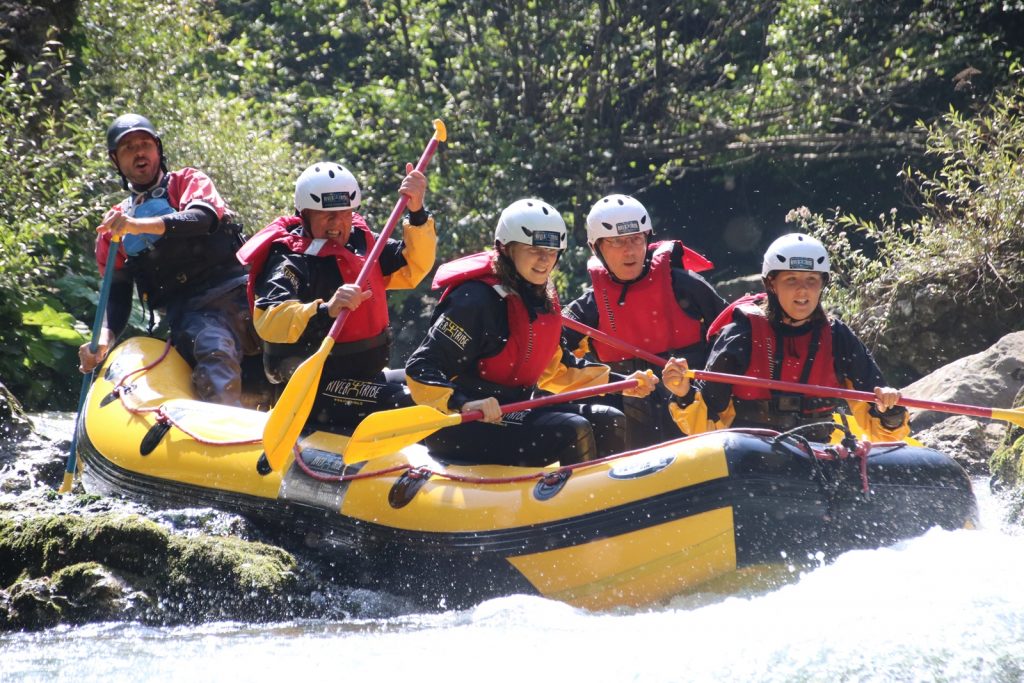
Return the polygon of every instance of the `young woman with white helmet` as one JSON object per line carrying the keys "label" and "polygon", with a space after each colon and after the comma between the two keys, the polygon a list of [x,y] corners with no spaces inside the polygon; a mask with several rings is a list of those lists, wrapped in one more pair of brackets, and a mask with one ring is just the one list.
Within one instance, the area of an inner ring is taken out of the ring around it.
{"label": "young woman with white helmet", "polygon": [[369,412],[411,405],[399,373],[383,372],[389,361],[392,338],[385,290],[414,288],[433,267],[436,245],[435,222],[424,205],[427,178],[409,164],[399,192],[409,196],[402,240],[389,239],[369,277],[366,291],[353,284],[377,238],[357,211],[362,201],[361,188],[351,172],[335,162],[319,162],[310,166],[297,178],[294,197],[295,215],[280,217],[250,239],[238,253],[239,260],[250,266],[249,293],[255,327],[263,341],[265,371],[271,382],[283,386],[300,363],[315,353],[343,308],[352,310],[326,362],[310,419],[316,426],[335,431],[351,431]]}
{"label": "young woman with white helmet", "polygon": [[[712,263],[677,240],[651,241],[653,226],[646,208],[636,198],[615,193],[597,201],[587,216],[587,238],[593,254],[587,265],[593,287],[565,307],[563,314],[651,353],[668,358],[675,356],[686,359],[692,366],[703,367],[707,352],[705,337],[708,326],[727,305],[711,285],[697,273],[712,268]],[[627,419],[627,443],[630,448],[638,448],[660,442],[677,435],[668,407],[672,395],[661,386],[652,396],[643,400],[622,397],[621,404]],[[564,335],[570,348],[593,352],[596,359],[621,373],[650,368],[651,364],[567,328]]]}
{"label": "young woman with white helmet", "polygon": [[[540,199],[521,199],[505,208],[496,225],[494,250],[463,257],[438,268],[433,287],[444,289],[427,335],[406,364],[407,383],[416,402],[447,412],[483,411],[485,420],[435,432],[426,442],[432,452],[450,458],[479,463],[538,466],[557,461],[564,465],[591,459],[624,449],[623,416],[617,409],[597,404],[562,404],[501,416],[499,404],[527,400],[538,388],[553,394],[608,382],[609,367],[577,359],[562,345],[560,305],[550,277],[567,242],[567,228],[558,210]],[[642,384],[630,392],[640,397],[651,392],[657,380],[641,373],[634,373]]]}
{"label": "young woman with white helmet", "polygon": [[[685,378],[685,362],[670,362],[662,374],[666,386],[680,397],[672,408],[678,426],[689,435],[721,427],[765,427],[784,431],[812,423],[831,423],[833,412],[849,408],[870,441],[897,441],[909,434],[906,409],[896,405],[901,393],[885,384],[878,366],[866,347],[843,322],[828,315],[820,302],[830,275],[830,261],[825,247],[815,237],[794,233],[777,238],[766,250],[761,268],[765,294],[745,297],[732,304],[712,325],[708,336],[716,335],[706,366],[709,371],[875,392],[876,400],[872,405],[716,383],[697,383],[692,392]],[[808,429],[804,435],[813,440],[828,441],[833,431],[828,425]]]}

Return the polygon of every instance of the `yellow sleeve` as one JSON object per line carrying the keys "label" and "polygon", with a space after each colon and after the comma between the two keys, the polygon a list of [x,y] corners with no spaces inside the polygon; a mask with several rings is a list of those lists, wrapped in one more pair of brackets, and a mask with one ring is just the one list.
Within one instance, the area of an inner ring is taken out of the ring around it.
{"label": "yellow sleeve", "polygon": [[609,378],[610,368],[604,365],[596,364],[581,368],[575,368],[569,367],[562,363],[563,348],[559,347],[555,353],[538,381],[538,388],[555,394],[607,383]]}
{"label": "yellow sleeve", "polygon": [[583,337],[576,349],[572,351],[573,355],[578,358],[584,358],[591,351],[590,344],[590,337]]}
{"label": "yellow sleeve", "polygon": [[700,392],[696,392],[694,401],[684,408],[679,406],[673,401],[669,403],[669,410],[672,418],[681,431],[688,436],[730,427],[735,417],[735,408],[731,399],[727,408],[720,415],[718,421],[709,420],[707,405],[704,402]]}
{"label": "yellow sleeve", "polygon": [[402,252],[406,262],[405,266],[385,277],[386,289],[411,289],[417,286],[430,271],[433,267],[435,260],[437,239],[434,220],[432,216],[422,226],[411,226],[407,219],[403,224],[403,239],[405,246]]}
{"label": "yellow sleeve", "polygon": [[856,436],[876,443],[902,441],[908,438],[910,434],[909,419],[909,413],[905,414],[901,425],[893,429],[889,429],[882,425],[880,419],[870,414],[871,403],[862,401],[847,401],[854,418],[864,432]]}
{"label": "yellow sleeve", "polygon": [[312,302],[306,303],[295,301],[286,301],[275,306],[264,309],[256,307],[253,313],[254,326],[261,339],[273,343],[294,343],[298,341],[305,330],[310,319],[317,314],[318,307],[323,301],[319,299]]}
{"label": "yellow sleeve", "polygon": [[407,376],[406,381],[408,387],[411,395],[416,404],[430,406],[442,412],[450,414],[453,413],[448,404],[450,398],[454,392],[454,388],[421,383]]}

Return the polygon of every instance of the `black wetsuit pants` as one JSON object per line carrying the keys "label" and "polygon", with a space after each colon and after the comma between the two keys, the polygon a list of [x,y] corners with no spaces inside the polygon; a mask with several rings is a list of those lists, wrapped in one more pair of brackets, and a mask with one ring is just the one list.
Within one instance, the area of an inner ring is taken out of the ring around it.
{"label": "black wetsuit pants", "polygon": [[587,461],[624,450],[625,418],[620,411],[607,405],[589,404],[564,404],[506,414],[499,425],[476,421],[441,429],[426,439],[425,443],[435,456],[462,462],[540,467],[557,461],[563,465]]}
{"label": "black wetsuit pants", "polygon": [[404,383],[404,370],[387,370],[366,378],[322,377],[307,426],[306,431],[321,430],[350,435],[358,424],[370,413],[412,406],[413,402]]}

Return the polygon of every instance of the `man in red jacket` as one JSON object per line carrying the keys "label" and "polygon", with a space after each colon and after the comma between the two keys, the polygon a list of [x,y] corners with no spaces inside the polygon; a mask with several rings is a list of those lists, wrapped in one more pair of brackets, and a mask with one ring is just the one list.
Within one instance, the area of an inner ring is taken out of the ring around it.
{"label": "man in red jacket", "polygon": [[240,226],[233,222],[225,203],[209,177],[194,167],[168,172],[161,139],[150,120],[134,113],[119,116],[107,130],[108,155],[130,196],[108,212],[98,230],[96,254],[101,273],[105,267],[112,237],[121,237],[105,318],[95,353],[87,342],[80,347],[80,371],[89,372],[101,362],[127,325],[131,311],[133,283],[153,318],[154,311],[166,317],[173,345],[192,367],[193,386],[200,399],[239,406],[241,394],[241,362],[244,355],[258,353],[259,348],[245,298],[246,272],[233,256],[242,242]]}

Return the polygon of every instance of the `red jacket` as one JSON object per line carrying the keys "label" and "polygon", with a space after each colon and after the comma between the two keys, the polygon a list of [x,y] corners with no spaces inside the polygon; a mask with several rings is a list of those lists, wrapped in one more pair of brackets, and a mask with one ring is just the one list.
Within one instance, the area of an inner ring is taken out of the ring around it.
{"label": "red jacket", "polygon": [[481,252],[439,266],[433,282],[433,288],[444,288],[441,300],[457,285],[472,280],[479,280],[493,287],[505,301],[508,315],[509,337],[501,351],[493,356],[479,359],[477,366],[479,377],[487,381],[505,386],[528,387],[535,386],[558,350],[561,338],[561,312],[556,300],[553,311],[540,313],[531,322],[528,310],[519,296],[511,293],[501,286],[493,268],[493,260],[497,252]]}
{"label": "red jacket", "polygon": [[[247,241],[237,253],[239,261],[250,266],[247,291],[249,298],[250,307],[254,306],[256,284],[264,268],[273,244],[281,244],[294,253],[334,258],[344,283],[355,283],[365,261],[365,257],[357,255],[332,240],[314,240],[294,229],[303,223],[299,216],[284,216],[277,219]],[[375,294],[350,313],[340,335],[335,341],[339,343],[352,342],[372,338],[387,329],[389,322],[385,281],[379,266],[371,268],[365,289],[373,290]],[[354,213],[352,229],[361,231],[365,234],[367,254],[372,250],[375,238],[362,217]],[[319,251],[313,254],[310,250],[318,247]],[[332,293],[324,292],[327,299]]]}
{"label": "red jacket", "polygon": [[[673,291],[671,271],[674,265],[672,259],[676,249],[683,249],[683,266],[695,271],[708,270],[712,264],[677,241],[664,241],[649,244],[650,266],[644,277],[627,285],[614,280],[605,266],[595,257],[589,260],[588,269],[594,288],[594,298],[598,309],[600,330],[651,353],[659,354],[685,348],[701,341],[701,321],[688,316],[680,307]],[[632,354],[595,340],[591,342],[597,357],[603,362],[616,362],[631,358]]]}

